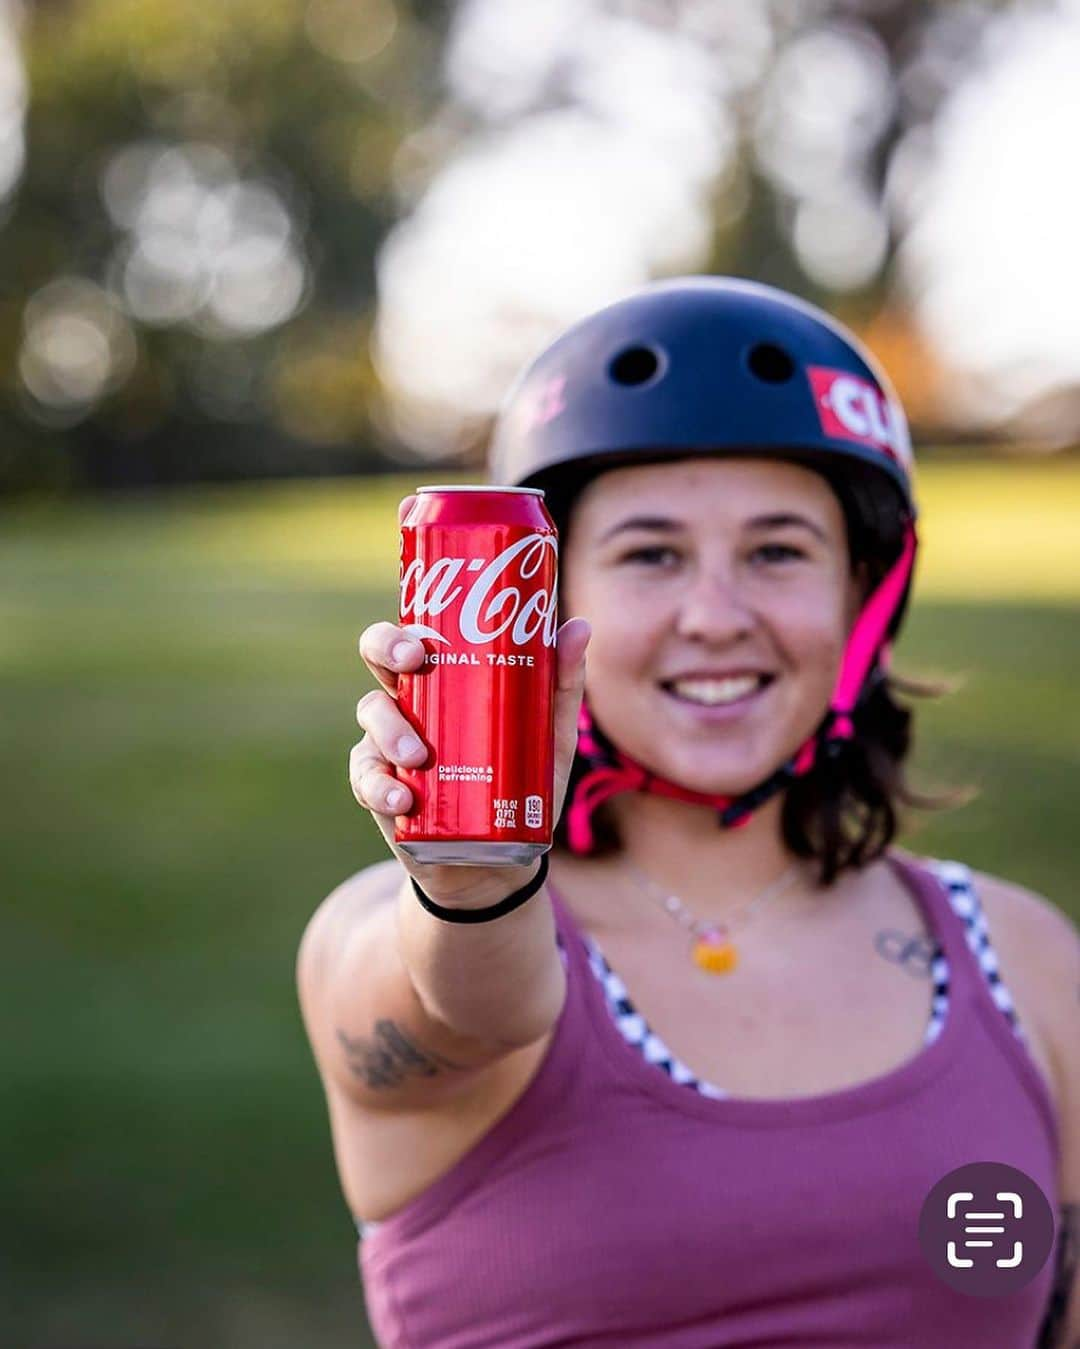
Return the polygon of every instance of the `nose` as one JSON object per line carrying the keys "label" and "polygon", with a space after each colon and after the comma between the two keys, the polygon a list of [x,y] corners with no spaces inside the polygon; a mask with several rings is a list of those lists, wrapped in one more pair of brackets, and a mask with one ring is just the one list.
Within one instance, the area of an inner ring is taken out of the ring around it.
{"label": "nose", "polygon": [[677,631],[680,637],[719,646],[727,646],[752,633],[757,620],[753,610],[748,603],[736,578],[727,567],[698,567],[688,579],[678,610]]}

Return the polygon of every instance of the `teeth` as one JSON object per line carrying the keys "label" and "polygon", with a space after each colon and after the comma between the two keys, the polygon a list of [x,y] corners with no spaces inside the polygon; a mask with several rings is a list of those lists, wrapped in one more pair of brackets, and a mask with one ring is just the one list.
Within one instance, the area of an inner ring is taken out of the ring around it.
{"label": "teeth", "polygon": [[691,679],[675,681],[669,686],[681,697],[707,705],[715,705],[732,702],[756,690],[761,680],[760,676],[752,675],[718,680],[708,679]]}

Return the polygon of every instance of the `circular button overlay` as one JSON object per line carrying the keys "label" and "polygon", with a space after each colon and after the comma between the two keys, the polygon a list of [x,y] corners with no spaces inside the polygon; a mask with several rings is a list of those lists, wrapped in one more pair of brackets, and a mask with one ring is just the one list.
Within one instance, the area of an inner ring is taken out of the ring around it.
{"label": "circular button overlay", "polygon": [[947,1174],[932,1188],[920,1212],[919,1244],[935,1275],[957,1291],[978,1298],[1002,1298],[1024,1287],[1041,1272],[1054,1243],[1054,1217],[1050,1205],[1038,1184],[1022,1171],[1003,1163],[977,1162],[960,1167]]}

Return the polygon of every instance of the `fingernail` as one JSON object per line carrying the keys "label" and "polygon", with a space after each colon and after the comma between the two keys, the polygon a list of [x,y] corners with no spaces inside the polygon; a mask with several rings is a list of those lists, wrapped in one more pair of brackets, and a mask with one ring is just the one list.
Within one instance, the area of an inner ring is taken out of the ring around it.
{"label": "fingernail", "polygon": [[389,791],[386,798],[388,806],[392,809],[396,809],[405,803],[405,794],[403,790],[399,788],[394,788]]}
{"label": "fingernail", "polygon": [[396,666],[404,665],[410,658],[414,649],[413,643],[409,642],[398,642],[392,647],[391,654],[391,661]]}
{"label": "fingernail", "polygon": [[421,741],[417,737],[410,735],[406,735],[400,738],[397,748],[399,757],[404,758],[413,756],[422,750],[423,747]]}

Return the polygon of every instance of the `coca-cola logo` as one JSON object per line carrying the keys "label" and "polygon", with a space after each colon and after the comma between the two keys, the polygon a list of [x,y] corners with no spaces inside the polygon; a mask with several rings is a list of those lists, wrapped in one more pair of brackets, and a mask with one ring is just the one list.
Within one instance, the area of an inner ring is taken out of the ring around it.
{"label": "coca-cola logo", "polygon": [[822,367],[808,366],[807,371],[822,428],[828,436],[865,443],[883,451],[909,469],[911,461],[911,448],[902,411],[870,382],[848,372]]}
{"label": "coca-cola logo", "polygon": [[[414,635],[449,644],[449,638],[421,620],[439,615],[460,600],[458,626],[462,640],[477,646],[489,643],[507,634],[514,645],[525,646],[540,632],[544,646],[554,646],[556,638],[557,596],[554,580],[550,589],[526,584],[546,567],[549,549],[557,559],[557,541],[555,535],[536,533],[519,538],[486,564],[483,558],[441,557],[428,566],[418,557],[402,569],[400,607],[402,621],[411,617],[410,630]],[[470,584],[469,573],[479,573]]]}

